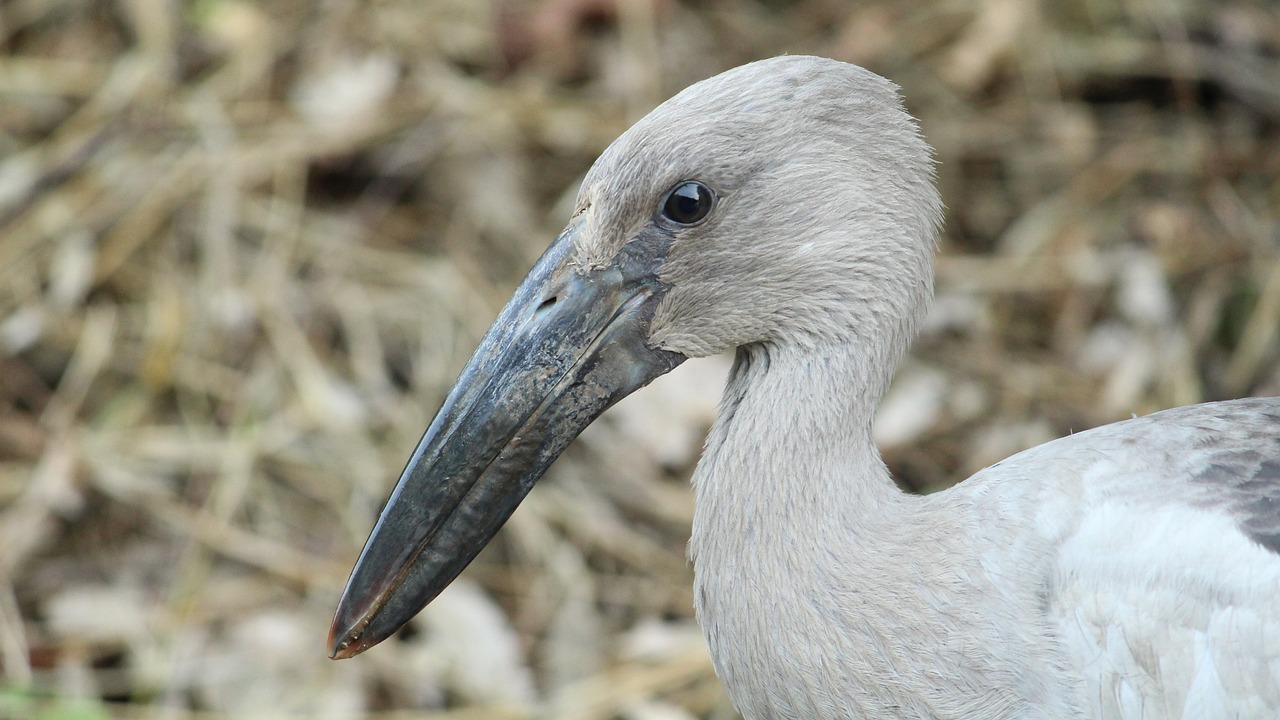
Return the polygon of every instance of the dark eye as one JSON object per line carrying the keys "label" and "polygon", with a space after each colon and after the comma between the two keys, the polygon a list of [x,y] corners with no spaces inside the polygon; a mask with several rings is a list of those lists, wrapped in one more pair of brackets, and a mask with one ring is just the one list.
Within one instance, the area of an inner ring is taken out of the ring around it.
{"label": "dark eye", "polygon": [[662,215],[667,219],[680,225],[694,225],[705,219],[714,205],[715,197],[708,186],[696,181],[685,181],[678,184],[668,193],[662,208]]}

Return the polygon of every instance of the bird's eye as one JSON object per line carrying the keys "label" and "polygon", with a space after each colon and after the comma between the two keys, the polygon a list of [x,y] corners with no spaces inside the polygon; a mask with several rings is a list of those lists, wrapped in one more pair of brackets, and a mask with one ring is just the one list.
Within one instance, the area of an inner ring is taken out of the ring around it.
{"label": "bird's eye", "polygon": [[715,202],[715,197],[710,188],[701,182],[693,181],[683,181],[675,186],[667,195],[662,208],[662,216],[676,224],[688,226],[695,225],[706,218]]}

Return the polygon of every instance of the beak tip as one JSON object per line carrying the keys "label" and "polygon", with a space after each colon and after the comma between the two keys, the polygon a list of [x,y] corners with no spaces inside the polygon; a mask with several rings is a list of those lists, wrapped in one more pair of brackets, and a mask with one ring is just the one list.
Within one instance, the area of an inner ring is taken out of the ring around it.
{"label": "beak tip", "polygon": [[337,639],[332,632],[328,641],[329,648],[329,657],[334,660],[341,660],[353,657],[367,648],[363,643],[358,642],[358,638]]}
{"label": "beak tip", "polygon": [[369,600],[365,593],[353,592],[349,586],[340,601],[330,626],[327,642],[330,658],[336,660],[348,659],[360,654],[389,638],[416,613],[420,606],[414,606],[410,613],[395,602],[389,606],[379,601],[386,593],[376,595],[377,600]]}
{"label": "beak tip", "polygon": [[351,658],[375,644],[366,642],[365,633],[348,623],[342,622],[341,610],[330,627],[328,638],[329,657],[334,660],[339,660]]}
{"label": "beak tip", "polygon": [[335,660],[344,659],[348,656],[343,653],[347,644],[345,640],[339,639],[336,623],[330,630],[327,643],[329,650],[329,658]]}
{"label": "beak tip", "polygon": [[331,647],[329,655],[331,660],[341,660],[348,659],[354,655],[353,653],[349,653],[345,647]]}

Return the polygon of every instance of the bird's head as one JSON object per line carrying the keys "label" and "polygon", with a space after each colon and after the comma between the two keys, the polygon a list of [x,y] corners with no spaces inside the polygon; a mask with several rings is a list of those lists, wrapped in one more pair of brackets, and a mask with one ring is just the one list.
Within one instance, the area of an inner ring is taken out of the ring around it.
{"label": "bird's head", "polygon": [[524,280],[477,350],[412,456],[353,570],[329,637],[334,657],[352,656],[390,635],[445,587],[484,546],[562,449],[609,405],[685,360],[751,344],[817,345],[860,342],[884,348],[903,348],[931,290],[931,255],[941,207],[933,182],[930,152],[890,82],[853,65],[811,57],[780,57],[740,67],[692,86],[660,106],[612,143],[584,179],[573,219]]}
{"label": "bird's head", "polygon": [[629,245],[638,245],[660,262],[652,270],[666,289],[655,310],[650,343],[693,358],[752,343],[847,341],[862,333],[891,331],[892,317],[910,325],[930,293],[932,253],[942,206],[934,184],[932,156],[890,82],[860,67],[822,58],[785,56],[743,66],[689,87],[643,118],[606,149],[586,177],[578,197],[572,264],[587,271],[616,265]]}

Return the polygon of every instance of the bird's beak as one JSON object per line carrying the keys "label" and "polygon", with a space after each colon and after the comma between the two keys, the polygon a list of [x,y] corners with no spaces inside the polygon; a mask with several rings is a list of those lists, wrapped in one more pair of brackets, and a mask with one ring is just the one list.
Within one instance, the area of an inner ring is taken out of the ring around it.
{"label": "bird's beak", "polygon": [[685,357],[648,345],[649,324],[664,287],[657,281],[657,268],[665,257],[666,243],[631,241],[611,266],[586,272],[570,263],[575,238],[584,224],[578,220],[553,243],[530,272],[477,348],[410,458],[354,568],[338,606],[328,638],[333,659],[352,657],[387,638],[439,594],[485,546],[552,462],[581,431],[613,403],[678,365]]}

